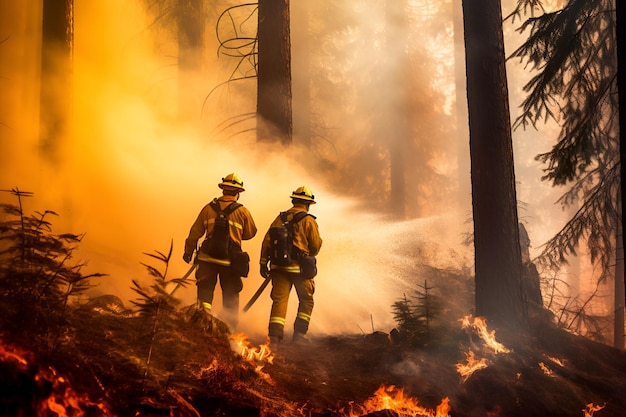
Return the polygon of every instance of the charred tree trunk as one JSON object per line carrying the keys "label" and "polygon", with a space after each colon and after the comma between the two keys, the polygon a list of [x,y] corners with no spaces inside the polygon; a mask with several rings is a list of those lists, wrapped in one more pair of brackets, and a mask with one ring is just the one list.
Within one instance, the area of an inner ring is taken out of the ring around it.
{"label": "charred tree trunk", "polygon": [[522,263],[520,250],[513,156],[502,24],[501,0],[463,0],[468,105],[470,140],[471,173],[475,255],[476,314],[498,324],[512,325],[518,328],[527,326],[527,314],[521,286]]}
{"label": "charred tree trunk", "polygon": [[40,132],[39,136],[40,152],[44,160],[54,163],[58,163],[58,149],[61,139],[70,133],[70,124],[72,93],[71,85],[72,63],[73,33],[73,0],[43,0],[42,34],[40,105]]}
{"label": "charred tree trunk", "polygon": [[258,5],[258,81],[257,104],[257,142],[278,142],[286,146],[291,145],[293,133],[292,110],[290,28],[289,0],[259,0]]}

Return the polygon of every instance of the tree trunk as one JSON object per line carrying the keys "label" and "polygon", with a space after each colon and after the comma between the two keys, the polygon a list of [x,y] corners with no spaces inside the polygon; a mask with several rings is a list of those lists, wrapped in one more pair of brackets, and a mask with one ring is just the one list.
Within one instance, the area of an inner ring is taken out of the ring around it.
{"label": "tree trunk", "polygon": [[73,34],[73,0],[43,0],[42,34],[40,105],[40,153],[44,159],[55,164],[59,162],[58,148],[61,140],[70,133],[70,122],[72,95],[71,85]]}
{"label": "tree trunk", "polygon": [[470,168],[470,160],[468,156],[469,151],[468,146],[468,119],[466,101],[466,85],[464,53],[463,13],[461,2],[453,1],[454,52],[455,74],[455,95],[456,101],[455,106],[457,162],[458,170],[458,202],[465,208],[465,204],[469,203],[468,198],[470,195],[470,182],[469,178]]}
{"label": "tree trunk", "polygon": [[257,104],[257,142],[278,142],[286,146],[292,144],[293,127],[292,116],[291,65],[289,0],[259,0],[258,5],[258,81]]}
{"label": "tree trunk", "polygon": [[200,118],[201,110],[202,96],[198,94],[196,84],[202,72],[202,58],[204,46],[204,35],[205,21],[204,0],[190,0],[177,3],[176,13],[178,33],[178,106],[179,116],[184,119],[192,117]]}
{"label": "tree trunk", "polygon": [[310,147],[312,134],[311,123],[311,61],[309,24],[309,18],[311,6],[309,2],[297,1],[292,6],[292,17],[295,24],[292,38],[294,46],[293,50],[294,54],[293,59],[298,65],[294,67],[293,76],[293,91],[294,103],[293,107],[294,141],[306,147]]}
{"label": "tree trunk", "polygon": [[471,173],[475,255],[476,314],[500,325],[511,325],[525,328],[527,324],[527,313],[521,286],[521,275],[522,267],[520,250],[513,155],[503,37],[501,4],[499,0],[463,0],[468,106],[470,141]]}
{"label": "tree trunk", "polygon": [[623,259],[623,249],[626,243],[626,239],[623,232],[623,222],[626,217],[626,204],[624,200],[626,193],[626,100],[626,53],[624,40],[626,36],[626,7],[621,0],[615,0],[616,14],[616,29],[617,49],[618,69],[617,74],[619,113],[620,151],[621,195],[622,257],[617,259],[622,259],[621,283],[616,282],[615,289],[615,348],[624,349],[624,313],[626,292],[624,287],[625,283],[624,278],[624,271],[625,263]]}
{"label": "tree trunk", "polygon": [[406,199],[405,160],[409,142],[411,138],[408,119],[408,114],[410,103],[403,90],[395,85],[390,88],[388,83],[397,83],[406,84],[411,82],[406,75],[409,62],[406,50],[406,44],[408,40],[408,27],[406,1],[398,0],[386,0],[385,5],[386,42],[388,51],[399,51],[397,55],[383,65],[389,66],[388,74],[382,81],[383,91],[397,91],[391,97],[383,93],[379,99],[386,100],[384,111],[384,119],[382,123],[384,130],[380,135],[387,135],[389,153],[390,175],[390,212],[396,219],[404,219],[406,215]]}

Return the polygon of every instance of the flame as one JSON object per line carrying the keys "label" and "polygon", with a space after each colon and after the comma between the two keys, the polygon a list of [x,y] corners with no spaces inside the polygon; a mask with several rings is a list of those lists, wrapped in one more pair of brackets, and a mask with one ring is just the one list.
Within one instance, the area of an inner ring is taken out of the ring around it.
{"label": "flame", "polygon": [[435,410],[428,409],[419,405],[416,399],[404,395],[404,390],[392,386],[382,386],[361,406],[356,406],[360,409],[358,415],[352,411],[346,416],[351,417],[356,417],[362,415],[379,411],[388,410],[393,411],[400,417],[450,417],[448,413],[450,410],[448,398],[444,398]]}
{"label": "flame", "polygon": [[241,357],[254,366],[257,373],[260,376],[267,382],[272,385],[274,384],[270,376],[266,373],[262,371],[263,368],[266,363],[273,364],[274,355],[273,355],[268,343],[261,344],[259,347],[253,347],[244,333],[236,333],[229,336],[233,346],[233,350],[237,350]]}
{"label": "flame", "polygon": [[272,364],[274,357],[268,343],[261,344],[258,348],[251,345],[246,335],[242,333],[231,334],[230,338],[238,348],[240,356],[252,364],[257,365],[257,362],[266,362]]}
{"label": "flame", "polygon": [[599,406],[601,405],[595,405],[592,403],[588,403],[590,404],[587,404],[585,409],[582,410],[584,414],[584,417],[592,417],[596,411],[598,411],[604,408],[605,406],[606,405]]}
{"label": "flame", "polygon": [[549,369],[543,362],[539,362],[539,365],[541,369],[544,373],[545,375],[549,376],[553,376],[553,374],[552,370]]}
{"label": "flame", "polygon": [[494,353],[507,353],[511,351],[495,340],[495,330],[489,331],[487,330],[486,319],[483,317],[473,317],[473,321],[471,315],[467,315],[461,319],[462,323],[462,328],[471,331],[479,336],[489,348],[493,349]]}
{"label": "flame", "polygon": [[456,368],[458,373],[462,376],[462,382],[466,382],[473,373],[488,366],[488,362],[487,359],[483,358],[479,360],[476,360],[474,354],[471,350],[467,350],[469,351],[465,354],[466,358],[466,364],[460,363],[456,364]]}
{"label": "flame", "polygon": [[561,360],[557,358],[551,356],[547,356],[548,359],[554,363],[560,366],[561,367],[565,367],[565,363]]}
{"label": "flame", "polygon": [[39,385],[47,385],[51,386],[50,394],[45,398],[40,398],[35,405],[37,412],[36,416],[46,417],[52,415],[60,417],[84,417],[88,415],[93,415],[94,406],[102,412],[101,416],[114,416],[103,402],[93,403],[87,394],[79,393],[73,389],[68,379],[58,375],[54,368],[40,365],[36,367],[30,367],[29,362],[33,360],[31,355],[16,348],[7,346],[0,341],[0,361],[5,362],[13,362],[17,364],[18,368],[18,372],[23,372],[29,375],[31,369],[37,371],[33,376],[34,381]]}

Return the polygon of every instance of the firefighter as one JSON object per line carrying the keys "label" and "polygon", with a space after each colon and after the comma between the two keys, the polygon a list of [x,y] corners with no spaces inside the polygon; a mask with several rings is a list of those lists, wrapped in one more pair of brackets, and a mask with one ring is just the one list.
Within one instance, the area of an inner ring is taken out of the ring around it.
{"label": "firefighter", "polygon": [[[241,177],[236,173],[231,173],[224,177],[218,186],[222,191],[222,195],[203,207],[190,229],[185,245],[183,260],[187,263],[191,262],[198,240],[205,234],[205,240],[197,251],[195,262],[197,262],[196,279],[198,304],[207,313],[211,314],[215,288],[219,278],[226,321],[234,327],[238,325],[239,294],[243,288],[243,277],[247,276],[249,267],[249,255],[241,250],[242,240],[252,239],[257,233],[256,225],[248,209],[238,202],[239,197],[241,192],[245,191]],[[226,213],[229,209],[233,211],[227,215],[227,219],[224,223],[224,242],[216,242],[219,228],[218,214],[220,210]],[[216,255],[211,250],[212,244],[226,244],[226,253]]]}
{"label": "firefighter", "polygon": [[[308,330],[314,304],[315,276],[317,272],[315,256],[319,253],[322,243],[315,216],[308,214],[293,224],[293,237],[292,241],[294,256],[287,265],[281,266],[271,260],[272,242],[270,238],[270,230],[276,226],[280,226],[284,222],[280,215],[274,220],[264,238],[260,255],[260,275],[266,279],[271,279],[272,287],[271,293],[272,305],[269,321],[268,332],[270,345],[276,347],[283,339],[288,300],[292,287],[295,287],[299,302],[298,311],[294,323],[294,332],[291,340],[297,343],[306,341],[305,336]],[[292,207],[284,213],[287,220],[293,220],[300,213],[308,213],[310,205],[316,203],[314,196],[310,189],[302,185],[291,194]]]}

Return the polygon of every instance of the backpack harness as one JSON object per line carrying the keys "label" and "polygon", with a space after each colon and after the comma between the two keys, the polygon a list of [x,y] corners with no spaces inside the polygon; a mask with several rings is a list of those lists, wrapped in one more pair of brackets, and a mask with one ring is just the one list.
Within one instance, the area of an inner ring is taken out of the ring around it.
{"label": "backpack harness", "polygon": [[301,255],[300,251],[293,246],[293,225],[305,217],[310,214],[303,212],[296,213],[291,220],[287,220],[287,212],[281,212],[280,217],[282,224],[269,228],[270,242],[270,249],[268,257],[272,264],[280,266],[286,266],[291,264],[293,260],[298,260]]}
{"label": "backpack harness", "polygon": [[215,199],[208,205],[217,213],[212,234],[207,243],[206,254],[214,258],[221,259],[229,259],[230,238],[229,227],[229,215],[243,205],[237,202],[233,202],[227,206],[223,211],[217,199]]}

